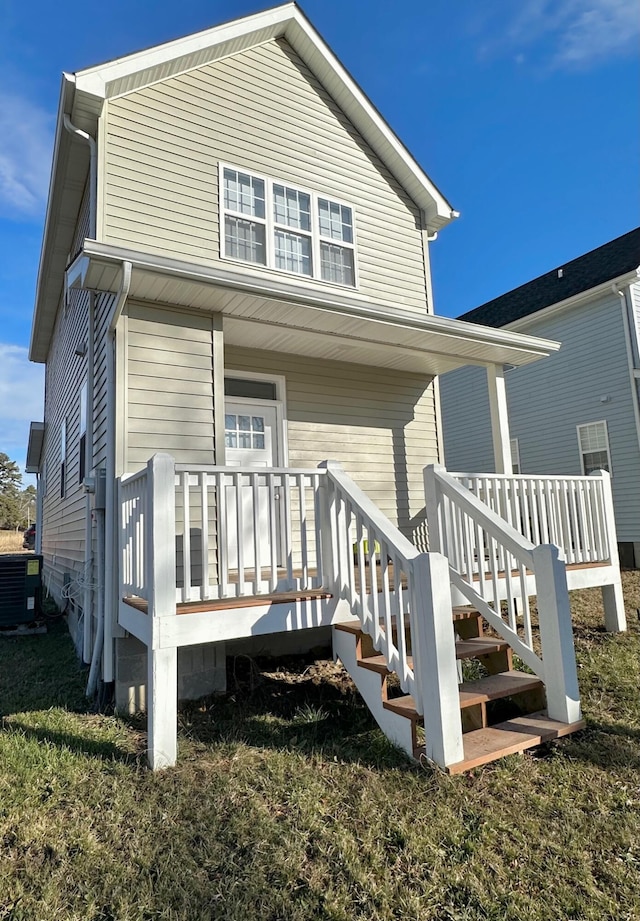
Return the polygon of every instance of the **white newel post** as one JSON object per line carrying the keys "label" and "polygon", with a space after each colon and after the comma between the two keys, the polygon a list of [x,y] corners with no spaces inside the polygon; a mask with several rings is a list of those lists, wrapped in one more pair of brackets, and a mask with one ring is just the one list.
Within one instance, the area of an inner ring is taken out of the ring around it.
{"label": "white newel post", "polygon": [[610,473],[601,469],[596,475],[602,477],[603,495],[603,502],[610,563],[611,567],[615,569],[616,574],[614,583],[602,587],[602,595],[606,630],[610,632],[626,631],[627,627],[624,600],[622,589],[613,499]]}
{"label": "white newel post", "polygon": [[[330,479],[329,473],[320,479],[319,494],[320,532],[322,564],[322,586],[327,590],[337,594],[337,586],[339,567],[339,536],[337,532],[337,491],[335,485]],[[344,471],[342,467],[336,460],[325,460],[318,465],[320,469]]]}
{"label": "white newel post", "polygon": [[440,553],[422,553],[413,560],[413,591],[411,601],[411,630],[413,641],[413,658],[418,690],[422,701],[427,757],[443,767],[463,760],[464,756],[457,670],[448,562]]}
{"label": "white newel post", "polygon": [[532,552],[536,576],[537,602],[548,715],[553,719],[568,723],[577,722],[581,717],[580,698],[577,675],[570,606],[564,562],[560,558],[560,551],[554,544],[536,546]]}
{"label": "white newel post", "polygon": [[175,463],[173,457],[167,454],[160,453],[153,456],[148,463],[149,512],[146,523],[147,567],[147,584],[149,588],[148,615],[151,619],[152,637],[148,653],[147,697],[148,755],[151,768],[155,770],[175,764],[177,755],[177,647],[159,648],[160,635],[158,618],[176,614],[175,485]]}

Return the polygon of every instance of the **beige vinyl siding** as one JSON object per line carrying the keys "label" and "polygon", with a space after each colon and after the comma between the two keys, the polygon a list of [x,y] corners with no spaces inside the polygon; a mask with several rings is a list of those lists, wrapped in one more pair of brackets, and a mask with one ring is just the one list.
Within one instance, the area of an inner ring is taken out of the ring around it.
{"label": "beige vinyl siding", "polygon": [[[419,210],[361,138],[332,99],[285,41],[272,41],[242,53],[107,102],[103,237],[106,242],[211,266],[219,264],[218,165],[223,162],[299,186],[355,206],[357,264],[360,294],[373,301],[426,310],[425,268]],[[269,272],[270,276],[296,278],[288,274]],[[328,293],[334,286],[317,282]]]}
{"label": "beige vinyl siding", "polygon": [[131,471],[141,468],[155,452],[170,452],[178,463],[211,464],[214,460],[212,319],[210,315],[189,313],[134,303],[128,303],[125,334],[127,344],[126,421],[127,443],[125,469]]}
{"label": "beige vinyl siding", "polygon": [[[85,520],[85,494],[79,483],[80,411],[80,390],[86,378],[86,355],[77,355],[75,350],[82,351],[87,341],[88,293],[75,291],[70,294],[68,309],[59,308],[52,346],[47,364],[46,381],[45,418],[46,430],[43,453],[47,474],[47,486],[43,504],[42,543],[47,584],[60,604],[65,572],[75,579],[82,572],[84,564]],[[61,499],[61,436],[61,426],[66,419],[65,497]]]}
{"label": "beige vinyl siding", "polygon": [[418,538],[423,535],[424,509],[423,467],[438,458],[432,385],[429,378],[363,366],[230,347],[225,349],[225,369],[283,375],[286,381],[288,464],[294,467],[314,468],[325,459],[339,460],[349,474],[386,515],[410,537]]}

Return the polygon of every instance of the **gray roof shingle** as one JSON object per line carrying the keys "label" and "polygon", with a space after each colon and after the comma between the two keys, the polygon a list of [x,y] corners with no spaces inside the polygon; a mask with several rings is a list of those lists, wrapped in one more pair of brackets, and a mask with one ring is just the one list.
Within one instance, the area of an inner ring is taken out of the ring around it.
{"label": "gray roof shingle", "polygon": [[591,251],[460,316],[460,320],[493,327],[501,327],[630,272],[640,266],[640,231],[639,227]]}

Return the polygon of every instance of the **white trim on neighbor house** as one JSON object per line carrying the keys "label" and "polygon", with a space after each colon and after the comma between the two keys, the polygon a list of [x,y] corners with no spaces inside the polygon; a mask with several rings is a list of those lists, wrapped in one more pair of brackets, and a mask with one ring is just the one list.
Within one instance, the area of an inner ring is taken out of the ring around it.
{"label": "white trim on neighbor house", "polygon": [[[356,207],[333,195],[329,195],[230,163],[220,162],[218,166],[220,241],[220,257],[241,264],[248,264],[289,275],[293,275],[352,290],[359,288],[357,261],[356,226]],[[246,223],[255,223],[265,228],[264,261],[256,259],[243,259],[227,252],[227,238],[225,221],[227,216]],[[245,212],[226,207],[225,170],[244,175],[263,184],[264,196],[264,215]],[[296,227],[276,221],[274,213],[275,207],[274,195],[276,186],[309,197],[309,229]],[[311,242],[308,256],[310,272],[299,271],[278,266],[275,240],[278,232],[304,238]],[[332,245],[351,252],[353,282],[333,280],[322,276],[322,244]],[[342,239],[337,240],[321,233],[320,210],[320,201],[348,210],[351,216],[351,241]]]}
{"label": "white trim on neighbor house", "polygon": [[512,475],[518,475],[522,473],[519,449],[519,441],[517,437],[510,438],[510,447],[512,471]]}
{"label": "white trim on neighbor house", "polygon": [[[581,467],[583,475],[588,475],[592,472],[599,469],[605,469],[612,475],[613,475],[607,425],[606,419],[596,421],[578,424],[576,427]],[[585,455],[604,452],[607,454],[607,464],[606,468],[601,465],[590,465],[585,464]],[[586,445],[582,437],[590,438],[594,431],[597,439],[600,440],[604,434],[603,447],[599,447]]]}

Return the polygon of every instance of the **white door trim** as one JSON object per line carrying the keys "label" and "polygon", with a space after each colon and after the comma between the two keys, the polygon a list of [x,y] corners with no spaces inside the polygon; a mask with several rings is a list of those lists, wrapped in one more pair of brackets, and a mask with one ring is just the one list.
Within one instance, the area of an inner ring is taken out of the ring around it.
{"label": "white door trim", "polygon": [[225,368],[224,377],[239,379],[255,380],[269,382],[275,384],[277,400],[263,400],[255,398],[237,397],[225,397],[225,407],[228,400],[239,400],[257,406],[271,406],[276,408],[276,417],[278,430],[276,449],[277,465],[281,467],[288,467],[288,448],[286,382],[285,376],[259,372],[247,371]]}

